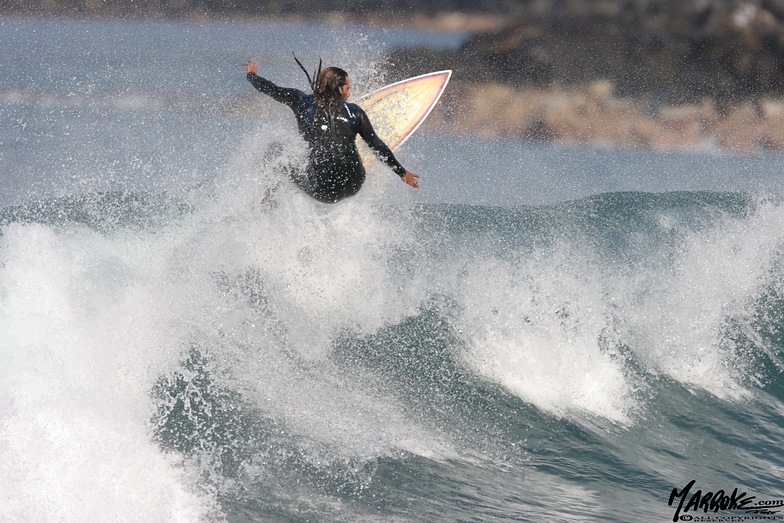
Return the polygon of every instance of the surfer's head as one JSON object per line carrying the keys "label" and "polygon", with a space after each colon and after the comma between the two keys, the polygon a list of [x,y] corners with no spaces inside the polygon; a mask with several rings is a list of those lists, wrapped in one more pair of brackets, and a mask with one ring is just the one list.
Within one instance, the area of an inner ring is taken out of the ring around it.
{"label": "surfer's head", "polygon": [[321,71],[316,80],[315,93],[318,98],[326,102],[345,100],[349,97],[350,82],[347,72],[337,67],[327,67]]}

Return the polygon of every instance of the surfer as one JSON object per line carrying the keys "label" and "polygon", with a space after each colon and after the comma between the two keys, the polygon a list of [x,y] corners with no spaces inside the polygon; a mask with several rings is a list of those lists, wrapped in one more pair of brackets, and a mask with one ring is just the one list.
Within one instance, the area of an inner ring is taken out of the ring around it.
{"label": "surfer", "polygon": [[356,136],[360,135],[376,154],[384,162],[408,185],[418,189],[418,175],[405,169],[398,161],[390,149],[376,134],[364,110],[355,104],[347,102],[350,91],[350,79],[345,71],[336,67],[319,68],[313,79],[305,70],[314,93],[307,94],[297,89],[280,87],[258,75],[256,61],[249,61],[245,64],[247,78],[256,89],[291,108],[295,115],[299,131],[310,147],[308,165],[305,174],[292,176],[293,181],[310,196],[321,202],[334,203],[356,194],[362,186],[365,179],[365,170],[356,146]]}

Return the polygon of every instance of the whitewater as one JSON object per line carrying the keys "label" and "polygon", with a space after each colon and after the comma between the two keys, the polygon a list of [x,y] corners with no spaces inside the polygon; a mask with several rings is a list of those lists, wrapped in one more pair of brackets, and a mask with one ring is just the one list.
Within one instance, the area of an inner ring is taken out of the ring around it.
{"label": "whitewater", "polygon": [[[784,216],[779,155],[735,156],[712,150],[666,153],[528,144],[454,136],[422,129],[398,155],[404,165],[422,176],[422,189],[413,192],[378,162],[368,166],[368,182],[358,196],[336,205],[319,204],[298,191],[282,174],[304,163],[305,150],[288,110],[260,100],[243,76],[242,60],[256,57],[281,84],[305,85],[289,52],[312,62],[321,55],[348,68],[356,96],[397,79],[385,77],[384,50],[403,44],[459,45],[457,36],[365,28],[249,23],[126,22],[0,18],[0,152],[0,521],[344,522],[537,521],[688,521],[702,518],[780,519],[784,488],[782,353],[784,349]],[[735,488],[755,498],[743,507],[687,508],[697,491],[730,496]]]}

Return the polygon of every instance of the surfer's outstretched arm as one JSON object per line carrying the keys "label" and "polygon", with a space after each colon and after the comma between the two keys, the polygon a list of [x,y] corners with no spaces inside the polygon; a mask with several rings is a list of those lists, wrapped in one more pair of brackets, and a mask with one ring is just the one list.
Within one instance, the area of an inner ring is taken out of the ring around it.
{"label": "surfer's outstretched arm", "polygon": [[298,103],[303,95],[302,91],[296,89],[280,87],[268,80],[257,75],[257,63],[251,60],[245,63],[246,67],[246,74],[247,78],[255,88],[261,92],[270,96],[277,101],[292,107]]}
{"label": "surfer's outstretched arm", "polygon": [[366,114],[361,108],[352,105],[356,110],[357,121],[359,126],[359,133],[368,145],[374,150],[378,157],[388,165],[407,184],[415,188],[419,188],[418,181],[419,175],[404,168],[395,157],[391,150],[381,139],[375,132],[369,119]]}

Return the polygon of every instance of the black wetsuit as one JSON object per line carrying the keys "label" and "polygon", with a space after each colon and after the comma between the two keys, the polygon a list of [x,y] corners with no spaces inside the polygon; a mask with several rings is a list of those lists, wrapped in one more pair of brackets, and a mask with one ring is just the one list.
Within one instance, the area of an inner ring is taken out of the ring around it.
{"label": "black wetsuit", "polygon": [[360,189],[365,179],[365,170],[357,150],[355,139],[358,134],[394,172],[402,177],[406,171],[397,160],[389,148],[376,134],[365,112],[356,104],[342,102],[340,110],[331,123],[318,107],[314,96],[292,88],[283,88],[253,73],[248,73],[247,77],[256,89],[291,108],[294,112],[300,133],[310,146],[309,163],[305,177],[291,177],[303,190],[319,201],[333,203],[356,194]]}

